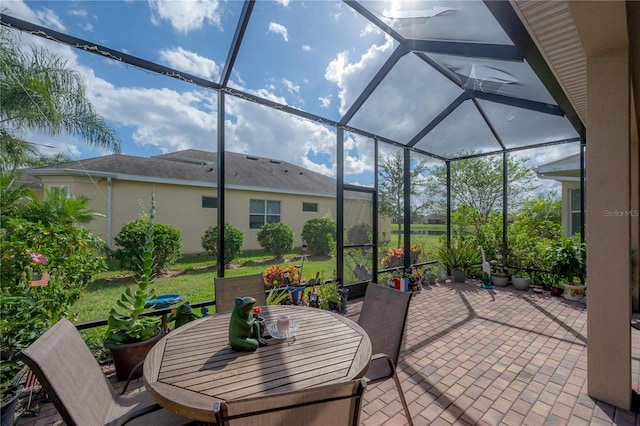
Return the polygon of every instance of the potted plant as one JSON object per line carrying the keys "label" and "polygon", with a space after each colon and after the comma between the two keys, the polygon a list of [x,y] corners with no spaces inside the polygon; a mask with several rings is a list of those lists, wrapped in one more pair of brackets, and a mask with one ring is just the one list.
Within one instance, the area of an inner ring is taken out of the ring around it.
{"label": "potted plant", "polygon": [[[564,298],[570,300],[583,300],[585,285],[583,284],[586,273],[586,247],[584,243],[577,243],[572,240],[564,237],[547,248],[547,254],[551,273],[552,273],[559,279],[564,280],[563,284],[564,290]],[[579,284],[574,283],[575,278],[580,280]]]}
{"label": "potted plant", "polygon": [[444,269],[448,271],[454,282],[465,282],[468,270],[474,265],[480,264],[481,260],[479,251],[475,247],[468,243],[459,240],[457,243],[453,243],[448,247],[440,247],[437,252],[437,257]]}
{"label": "potted plant", "polygon": [[153,305],[155,297],[155,291],[149,288],[153,281],[153,273],[154,259],[153,254],[154,244],[152,231],[154,214],[153,199],[152,206],[143,250],[141,268],[136,277],[137,288],[134,293],[130,288],[126,289],[117,301],[117,306],[111,310],[108,320],[104,346],[110,350],[118,379],[123,380],[140,376],[143,370],[139,367],[153,345],[163,336],[160,318],[142,315],[148,302]]}
{"label": "potted plant", "polygon": [[491,261],[492,271],[491,276],[493,285],[499,287],[506,287],[508,284],[511,276],[509,273],[507,268],[497,260]]}

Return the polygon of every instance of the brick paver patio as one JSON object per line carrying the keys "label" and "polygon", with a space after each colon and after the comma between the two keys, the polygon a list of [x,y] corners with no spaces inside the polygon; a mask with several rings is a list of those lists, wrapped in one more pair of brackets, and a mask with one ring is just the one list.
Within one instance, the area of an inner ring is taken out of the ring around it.
{"label": "brick paver patio", "polygon": [[[614,425],[640,424],[637,414],[590,398],[586,392],[587,363],[586,306],[579,302],[571,302],[545,294],[517,291],[510,287],[483,291],[475,281],[463,284],[447,283],[431,286],[414,295],[410,308],[405,340],[398,369],[415,425],[585,425],[589,424]],[[392,380],[367,387],[361,418],[361,425],[404,425],[406,421]],[[43,403],[38,417],[22,416],[17,425],[49,425],[62,423],[51,403]],[[637,392],[640,379],[640,331],[631,327],[633,342],[633,387]],[[350,302],[348,316],[357,319],[362,300]]]}

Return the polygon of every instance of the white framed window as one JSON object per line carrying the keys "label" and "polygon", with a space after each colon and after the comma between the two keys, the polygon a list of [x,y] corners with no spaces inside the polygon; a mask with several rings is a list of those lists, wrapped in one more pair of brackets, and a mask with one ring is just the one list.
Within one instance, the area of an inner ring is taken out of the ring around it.
{"label": "white framed window", "polygon": [[250,229],[260,229],[264,224],[274,222],[280,222],[281,212],[281,201],[265,200],[260,200],[250,199]]}
{"label": "white framed window", "polygon": [[569,231],[571,236],[581,231],[581,199],[581,192],[580,188],[570,189],[569,216]]}

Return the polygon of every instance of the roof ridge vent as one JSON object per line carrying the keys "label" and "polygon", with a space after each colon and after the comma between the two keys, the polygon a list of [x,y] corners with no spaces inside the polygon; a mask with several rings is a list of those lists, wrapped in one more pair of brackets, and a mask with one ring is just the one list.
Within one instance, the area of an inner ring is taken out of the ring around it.
{"label": "roof ridge vent", "polygon": [[277,164],[281,164],[282,162],[278,160],[274,160],[273,159],[269,160],[271,162],[269,163]]}
{"label": "roof ridge vent", "polygon": [[251,160],[255,160],[255,161],[259,160],[259,158],[254,156],[247,155],[246,158]]}

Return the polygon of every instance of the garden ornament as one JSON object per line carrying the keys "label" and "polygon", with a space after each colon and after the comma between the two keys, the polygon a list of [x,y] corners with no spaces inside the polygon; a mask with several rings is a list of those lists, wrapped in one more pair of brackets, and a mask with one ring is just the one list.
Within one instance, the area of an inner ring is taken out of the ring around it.
{"label": "garden ornament", "polygon": [[267,346],[267,341],[260,336],[260,327],[253,310],[256,300],[252,297],[247,296],[236,298],[229,326],[229,343],[233,349],[244,351],[256,350],[260,346]]}
{"label": "garden ornament", "polygon": [[477,247],[481,251],[482,257],[483,282],[483,283],[480,288],[487,289],[492,289],[491,280],[491,268],[490,263],[486,261],[485,256],[485,254],[482,246]]}

